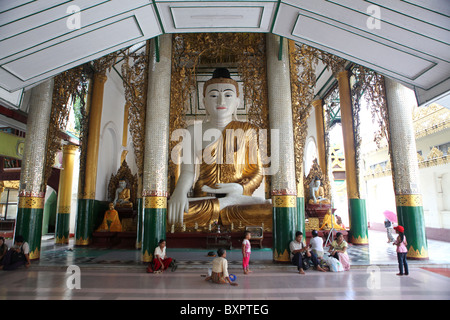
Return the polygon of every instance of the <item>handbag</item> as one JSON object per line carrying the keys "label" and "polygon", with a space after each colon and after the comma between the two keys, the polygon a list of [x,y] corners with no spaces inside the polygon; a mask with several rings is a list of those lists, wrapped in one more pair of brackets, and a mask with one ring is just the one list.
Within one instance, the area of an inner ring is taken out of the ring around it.
{"label": "handbag", "polygon": [[340,272],[344,271],[344,269],[341,262],[335,258],[334,257],[330,257],[325,260],[327,264],[330,269],[330,271],[335,272]]}

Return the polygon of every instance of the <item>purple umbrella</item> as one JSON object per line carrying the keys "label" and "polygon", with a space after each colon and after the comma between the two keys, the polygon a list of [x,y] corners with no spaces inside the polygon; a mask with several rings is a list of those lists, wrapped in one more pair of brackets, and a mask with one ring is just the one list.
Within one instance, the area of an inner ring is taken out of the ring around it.
{"label": "purple umbrella", "polygon": [[397,223],[398,219],[397,221],[397,216],[394,212],[387,210],[383,213],[385,217],[386,218],[392,222],[393,222]]}

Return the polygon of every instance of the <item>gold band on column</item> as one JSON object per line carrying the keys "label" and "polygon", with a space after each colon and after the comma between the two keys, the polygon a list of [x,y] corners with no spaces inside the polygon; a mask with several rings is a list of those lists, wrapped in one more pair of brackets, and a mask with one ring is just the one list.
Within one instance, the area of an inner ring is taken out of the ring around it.
{"label": "gold band on column", "polygon": [[20,208],[29,209],[42,209],[44,208],[45,198],[43,197],[19,197],[18,207]]}
{"label": "gold band on column", "polygon": [[403,206],[414,207],[423,206],[422,196],[420,194],[416,194],[414,195],[396,195],[395,197],[397,206]]}
{"label": "gold band on column", "polygon": [[145,197],[144,200],[144,208],[147,209],[166,209],[167,207],[167,197],[154,196],[152,197]]}
{"label": "gold band on column", "polygon": [[297,201],[297,197],[292,195],[285,195],[281,196],[278,195],[274,196],[272,198],[273,207],[282,208],[295,208],[296,206]]}

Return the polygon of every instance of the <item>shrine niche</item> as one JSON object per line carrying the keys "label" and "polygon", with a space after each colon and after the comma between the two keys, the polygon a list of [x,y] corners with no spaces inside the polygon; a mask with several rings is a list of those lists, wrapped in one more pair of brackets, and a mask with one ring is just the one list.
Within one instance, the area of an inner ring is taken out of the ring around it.
{"label": "shrine niche", "polygon": [[[136,204],[137,192],[137,174],[133,175],[128,165],[125,160],[124,160],[116,175],[111,175],[111,177],[108,186],[108,201],[114,203],[114,200],[116,200],[116,192],[120,186],[120,181],[125,181],[125,188],[129,189],[130,193],[129,201],[132,205],[133,208]],[[122,205],[115,203],[115,208],[122,207]]]}
{"label": "shrine niche", "polygon": [[327,176],[323,174],[316,157],[314,160],[310,170],[308,176],[304,178],[304,192],[305,192],[304,196],[307,204],[310,200],[314,200],[312,195],[311,190],[314,184],[314,180],[318,178],[321,182],[321,187],[322,185],[324,193],[324,197],[330,201],[331,201],[331,188],[330,183]]}
{"label": "shrine niche", "polygon": [[[317,159],[314,159],[308,176],[304,178],[304,194],[306,206],[305,211],[305,218],[309,220],[306,226],[306,230],[319,230],[320,226],[322,226],[324,218],[329,211],[329,210],[333,210],[331,204],[331,186],[328,178],[322,171],[318,163]],[[319,179],[320,184],[316,183]]]}
{"label": "shrine niche", "polygon": [[133,175],[126,161],[124,160],[121,166],[116,174],[111,176],[108,187],[108,201],[114,204],[115,209],[118,211],[122,226],[122,231],[136,231],[136,215],[137,181],[137,174]]}

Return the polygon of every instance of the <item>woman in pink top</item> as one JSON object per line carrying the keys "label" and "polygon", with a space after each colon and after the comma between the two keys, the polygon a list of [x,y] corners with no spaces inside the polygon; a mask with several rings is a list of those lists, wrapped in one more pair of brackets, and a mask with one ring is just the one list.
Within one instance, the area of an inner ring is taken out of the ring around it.
{"label": "woman in pink top", "polygon": [[402,226],[398,226],[393,229],[397,232],[398,236],[396,240],[393,244],[397,246],[397,255],[399,266],[399,271],[400,271],[397,275],[401,276],[403,275],[407,275],[409,274],[407,261],[406,259],[407,251],[407,243],[406,238],[404,234],[404,229]]}

